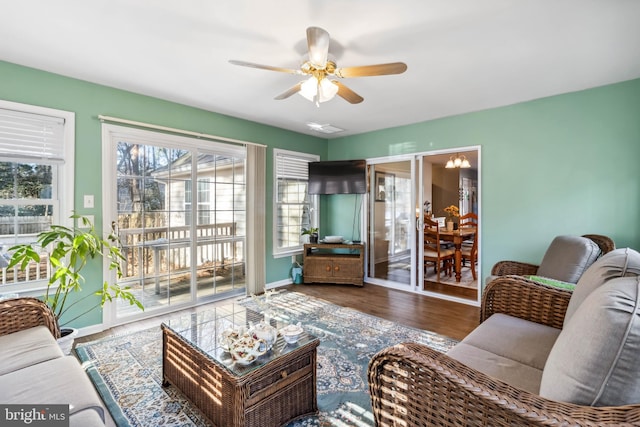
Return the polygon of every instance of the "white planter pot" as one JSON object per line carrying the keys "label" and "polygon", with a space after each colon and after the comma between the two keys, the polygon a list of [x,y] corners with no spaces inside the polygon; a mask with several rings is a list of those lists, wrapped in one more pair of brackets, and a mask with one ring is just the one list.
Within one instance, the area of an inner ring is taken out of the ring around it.
{"label": "white planter pot", "polygon": [[57,339],[58,344],[65,355],[69,355],[73,346],[74,340],[78,334],[80,330],[73,328],[61,328],[61,334],[62,334],[61,338]]}

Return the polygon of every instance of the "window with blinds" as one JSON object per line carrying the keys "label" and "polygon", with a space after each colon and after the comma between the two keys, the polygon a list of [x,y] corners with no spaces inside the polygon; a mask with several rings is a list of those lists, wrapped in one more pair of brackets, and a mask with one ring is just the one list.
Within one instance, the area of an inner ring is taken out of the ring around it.
{"label": "window with blinds", "polygon": [[30,266],[25,273],[18,270],[7,271],[5,267],[11,255],[9,248],[19,243],[35,242],[37,234],[49,228],[53,223],[66,224],[69,216],[73,213],[74,113],[4,101],[0,101],[0,266],[2,273],[0,293],[22,291],[48,280],[50,272],[46,269],[46,260],[39,265]]}
{"label": "window with blinds", "polygon": [[319,161],[319,156],[310,154],[274,149],[274,229],[273,248],[274,256],[285,256],[301,252],[303,243],[301,233],[303,228],[318,227],[318,196],[308,195],[308,162]]}
{"label": "window with blinds", "polygon": [[44,161],[48,163],[57,162],[64,162],[64,137],[65,119],[60,117],[54,117],[0,108],[0,155],[3,159],[7,159]]}

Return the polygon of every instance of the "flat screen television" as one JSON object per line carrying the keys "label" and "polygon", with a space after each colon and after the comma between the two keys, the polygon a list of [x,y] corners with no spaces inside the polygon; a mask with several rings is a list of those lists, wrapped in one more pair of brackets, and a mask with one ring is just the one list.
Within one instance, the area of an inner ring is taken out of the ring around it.
{"label": "flat screen television", "polygon": [[361,194],[366,193],[367,188],[366,164],[365,160],[342,160],[338,161],[309,162],[309,194]]}

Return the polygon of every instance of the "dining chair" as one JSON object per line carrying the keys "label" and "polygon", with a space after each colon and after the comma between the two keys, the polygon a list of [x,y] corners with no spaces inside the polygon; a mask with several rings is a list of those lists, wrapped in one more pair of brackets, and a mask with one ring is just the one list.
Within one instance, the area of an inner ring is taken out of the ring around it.
{"label": "dining chair", "polygon": [[460,215],[459,224],[459,228],[477,228],[478,226],[478,215],[472,212],[470,212],[461,216]]}
{"label": "dining chair", "polygon": [[426,270],[426,262],[433,262],[435,265],[435,270],[438,283],[440,280],[441,266],[444,267],[446,273],[451,277],[453,269],[453,263],[455,250],[450,248],[446,248],[441,245],[440,238],[439,223],[428,218],[424,218],[424,254],[425,272]]}
{"label": "dining chair", "polygon": [[467,260],[470,262],[469,268],[471,269],[473,280],[477,280],[476,263],[477,265],[477,236],[478,232],[476,227],[476,231],[474,234],[470,245],[464,245],[464,241],[461,247],[462,265],[464,267]]}
{"label": "dining chair", "polygon": [[[469,228],[473,228],[478,229],[478,215],[472,212],[470,212],[461,216],[460,215],[459,226],[460,229]],[[464,252],[470,252],[476,240],[477,235],[474,235],[472,239],[465,239],[462,243],[463,260],[462,258],[463,267],[468,257],[464,258]],[[475,279],[475,273],[474,275],[474,281]]]}

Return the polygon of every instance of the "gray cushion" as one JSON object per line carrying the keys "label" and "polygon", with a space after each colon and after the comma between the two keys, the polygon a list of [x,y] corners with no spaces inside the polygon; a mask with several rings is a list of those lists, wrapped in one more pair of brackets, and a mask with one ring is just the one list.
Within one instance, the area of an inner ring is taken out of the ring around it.
{"label": "gray cushion", "polygon": [[640,253],[630,248],[620,248],[607,253],[594,263],[583,275],[580,279],[571,297],[564,320],[565,327],[577,309],[592,291],[609,280],[620,277],[640,275]]}
{"label": "gray cushion", "polygon": [[592,406],[615,406],[640,403],[640,276],[613,279],[594,290],[577,309],[571,320],[562,331],[550,353],[543,372],[540,388],[540,395],[548,399]]}
{"label": "gray cushion", "polygon": [[70,415],[88,409],[96,410],[104,421],[104,408],[101,400],[91,382],[77,360],[72,356],[66,356],[47,361],[6,374],[0,377],[0,401],[4,404],[31,404],[36,403],[59,404],[69,404]]}
{"label": "gray cushion", "polygon": [[63,356],[63,354],[48,328],[41,326],[37,326],[6,335],[0,336],[0,375],[2,375],[32,365]]}
{"label": "gray cushion", "polygon": [[497,355],[489,351],[461,342],[459,343],[447,353],[448,356],[474,369],[508,384],[535,394],[539,393],[538,392],[543,371],[508,358]]}
{"label": "gray cushion", "polygon": [[447,353],[451,357],[463,363],[468,366],[511,385],[528,391],[532,393],[538,393],[543,370],[547,357],[561,330],[518,318],[499,313],[491,316],[473,331],[460,343]]}
{"label": "gray cushion", "polygon": [[104,427],[105,425],[98,412],[93,409],[86,409],[81,411],[74,414],[70,415],[69,420],[69,427],[90,427],[97,426]]}
{"label": "gray cushion", "polygon": [[538,369],[543,370],[549,353],[560,333],[560,329],[555,328],[500,313],[492,315],[473,331],[464,338],[463,342]]}
{"label": "gray cushion", "polygon": [[587,268],[596,261],[601,254],[601,251],[598,245],[590,239],[578,236],[557,236],[550,244],[536,273],[536,275],[571,283],[576,283]]}

